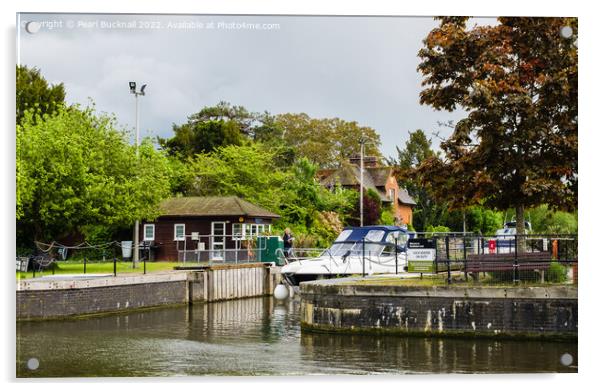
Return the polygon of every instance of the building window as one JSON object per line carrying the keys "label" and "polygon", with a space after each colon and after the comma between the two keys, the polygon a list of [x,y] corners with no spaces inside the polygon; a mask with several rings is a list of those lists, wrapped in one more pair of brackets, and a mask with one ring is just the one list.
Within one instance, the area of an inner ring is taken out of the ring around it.
{"label": "building window", "polygon": [[144,227],[144,231],[143,240],[146,241],[154,241],[155,239],[155,225],[153,224],[145,224]]}
{"label": "building window", "polygon": [[245,224],[236,223],[232,225],[232,232],[233,238],[234,240],[245,239],[246,224]]}
{"label": "building window", "polygon": [[389,189],[389,198],[391,201],[395,201],[395,189]]}
{"label": "building window", "polygon": [[178,241],[185,240],[185,224],[174,224],[174,240]]}

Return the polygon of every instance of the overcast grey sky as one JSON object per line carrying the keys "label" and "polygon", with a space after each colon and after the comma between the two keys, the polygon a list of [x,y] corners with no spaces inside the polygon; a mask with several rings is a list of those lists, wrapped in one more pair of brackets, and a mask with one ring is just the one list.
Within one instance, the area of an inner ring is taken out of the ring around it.
{"label": "overcast grey sky", "polygon": [[[50,83],[65,83],[67,102],[87,104],[89,97],[95,102],[98,111],[114,113],[122,126],[133,128],[135,121],[133,96],[129,94],[128,81],[148,84],[146,97],[141,98],[141,136],[172,136],[172,123],[182,124],[190,114],[222,100],[260,112],[267,110],[271,113],[304,112],[315,118],[337,117],[374,128],[381,136],[383,156],[395,156],[395,146],[402,146],[408,137],[408,131],[422,128],[429,136],[433,130],[448,136],[449,129],[441,129],[436,123],[461,118],[459,113],[438,112],[419,103],[421,75],[416,70],[421,41],[436,24],[431,17],[357,17],[255,16],[26,14],[18,14],[18,60],[21,64],[38,67]],[[24,28],[29,21],[38,21],[41,27],[34,34]]]}

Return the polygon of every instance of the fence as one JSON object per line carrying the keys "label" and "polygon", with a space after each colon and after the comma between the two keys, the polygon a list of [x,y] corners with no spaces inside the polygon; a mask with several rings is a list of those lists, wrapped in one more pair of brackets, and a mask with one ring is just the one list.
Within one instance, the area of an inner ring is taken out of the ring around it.
{"label": "fence", "polygon": [[[153,260],[153,253],[156,248],[153,243],[141,241],[139,245],[139,258],[140,264],[134,264],[131,254],[132,253],[131,242],[121,242],[113,241],[99,244],[91,244],[86,242],[69,246],[57,242],[47,243],[36,242],[37,253],[27,257],[17,257],[16,264],[20,277],[30,276],[34,278],[49,274],[62,273],[82,274],[99,273],[116,275],[120,272],[147,272],[147,262]],[[163,245],[174,246],[177,254],[177,262],[173,262],[173,267],[179,264],[185,266],[195,265],[230,264],[263,262],[286,263],[286,258],[278,244],[278,237],[250,235],[243,236],[237,235],[186,235],[185,240]],[[129,248],[130,255],[124,257],[123,253],[128,252]],[[168,265],[163,269],[172,269]],[[155,262],[150,262],[151,268]],[[304,250],[298,250],[299,254]]]}
{"label": "fence", "polygon": [[[576,235],[541,235],[537,234],[500,236],[490,237],[470,234],[464,235],[456,234],[452,235],[433,235],[435,246],[435,257],[431,271],[434,276],[443,273],[448,283],[459,282],[502,283],[512,283],[516,284],[521,282],[556,283],[577,282],[578,241]],[[410,258],[408,262],[411,270],[412,261]]]}

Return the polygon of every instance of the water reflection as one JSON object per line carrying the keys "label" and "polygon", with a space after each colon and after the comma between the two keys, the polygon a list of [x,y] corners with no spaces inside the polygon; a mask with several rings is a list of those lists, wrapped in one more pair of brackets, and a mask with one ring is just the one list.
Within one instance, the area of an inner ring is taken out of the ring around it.
{"label": "water reflection", "polygon": [[[473,372],[576,372],[577,343],[569,343],[413,338],[337,335],[300,333],[298,321],[298,302],[277,303],[271,298],[256,298],[188,307],[171,308],[81,320],[19,323],[17,327],[17,377],[102,376],[252,375],[353,374],[377,374]],[[559,356],[569,352],[575,359],[572,367],[562,366]],[[37,370],[28,370],[26,364],[30,358],[37,358],[41,364]]]}

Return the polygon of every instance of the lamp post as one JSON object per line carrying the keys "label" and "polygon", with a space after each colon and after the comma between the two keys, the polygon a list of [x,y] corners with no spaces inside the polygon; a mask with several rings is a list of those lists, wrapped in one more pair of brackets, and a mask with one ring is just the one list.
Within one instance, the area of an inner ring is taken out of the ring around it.
{"label": "lamp post", "polygon": [[363,136],[360,140],[360,227],[363,227],[363,214],[364,216],[363,209],[364,209],[363,200],[364,199],[363,194],[364,165],[363,158],[364,152],[365,140]]}
{"label": "lamp post", "polygon": [[[140,91],[136,91],[136,82],[129,82],[130,93],[135,95],[135,116],[136,148],[135,150],[136,156],[137,159],[139,155],[139,118],[138,97],[145,95],[146,84],[142,85]],[[135,268],[139,261],[139,221],[138,218],[135,222],[134,231],[134,245],[133,264]]]}

